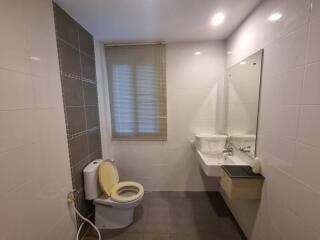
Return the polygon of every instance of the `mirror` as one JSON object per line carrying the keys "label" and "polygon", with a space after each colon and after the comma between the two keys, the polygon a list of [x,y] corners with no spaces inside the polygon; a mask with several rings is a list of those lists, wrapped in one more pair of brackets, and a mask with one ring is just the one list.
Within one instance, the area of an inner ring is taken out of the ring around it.
{"label": "mirror", "polygon": [[227,74],[227,118],[228,134],[230,137],[230,142],[234,147],[252,157],[255,157],[256,153],[256,146],[258,123],[260,92],[260,87],[262,68],[263,49],[250,56],[228,69]]}

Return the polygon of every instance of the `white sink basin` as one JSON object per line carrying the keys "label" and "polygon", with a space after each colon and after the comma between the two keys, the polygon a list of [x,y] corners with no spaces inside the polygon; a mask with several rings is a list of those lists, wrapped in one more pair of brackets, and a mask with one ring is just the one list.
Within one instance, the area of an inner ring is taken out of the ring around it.
{"label": "white sink basin", "polygon": [[203,153],[198,150],[197,151],[197,157],[201,167],[207,176],[212,177],[216,177],[221,176],[221,165],[250,165],[249,163],[235,156],[228,156],[225,158],[222,153],[211,154]]}

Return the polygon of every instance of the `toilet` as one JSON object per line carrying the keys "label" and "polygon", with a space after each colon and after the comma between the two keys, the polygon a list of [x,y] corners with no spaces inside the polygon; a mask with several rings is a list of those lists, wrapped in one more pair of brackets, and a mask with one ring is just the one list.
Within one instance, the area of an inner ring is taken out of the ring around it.
{"label": "toilet", "polygon": [[100,229],[117,229],[126,227],[132,223],[134,210],[139,204],[142,201],[144,193],[144,188],[140,183],[125,181],[127,182],[119,182],[119,177],[117,169],[113,162],[109,160],[97,159],[88,164],[83,170],[84,178],[85,198],[88,200],[93,200],[95,207],[95,225]]}

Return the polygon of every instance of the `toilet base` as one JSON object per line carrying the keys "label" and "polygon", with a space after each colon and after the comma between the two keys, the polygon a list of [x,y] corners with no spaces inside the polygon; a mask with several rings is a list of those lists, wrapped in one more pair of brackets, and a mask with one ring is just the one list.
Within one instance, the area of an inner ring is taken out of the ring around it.
{"label": "toilet base", "polygon": [[133,222],[133,217],[134,209],[136,208],[117,208],[110,206],[109,206],[97,204],[95,206],[95,225],[100,229],[118,229],[123,228],[129,225]]}

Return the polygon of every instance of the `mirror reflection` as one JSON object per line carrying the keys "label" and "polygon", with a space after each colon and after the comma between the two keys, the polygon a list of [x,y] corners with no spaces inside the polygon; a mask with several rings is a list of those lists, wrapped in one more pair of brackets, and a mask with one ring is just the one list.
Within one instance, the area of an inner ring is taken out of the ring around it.
{"label": "mirror reflection", "polygon": [[257,128],[259,108],[260,88],[262,65],[263,50],[260,51],[250,56],[228,69],[227,87],[228,93],[228,101],[227,99],[228,107],[228,120],[227,124],[228,128],[228,134],[230,137],[230,143],[237,149],[253,157],[255,156],[256,148]]}

